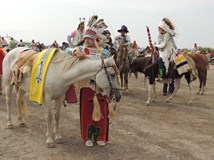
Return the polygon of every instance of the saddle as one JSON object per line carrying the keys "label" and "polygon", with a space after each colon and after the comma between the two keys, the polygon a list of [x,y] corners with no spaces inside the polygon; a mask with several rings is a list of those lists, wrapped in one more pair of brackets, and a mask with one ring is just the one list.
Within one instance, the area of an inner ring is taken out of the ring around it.
{"label": "saddle", "polygon": [[188,70],[185,72],[189,72],[191,77],[191,81],[195,80],[197,77],[198,73],[196,68],[195,63],[190,54],[189,54],[185,51],[181,54],[185,57],[186,63],[187,61],[186,65],[188,65]]}
{"label": "saddle", "polygon": [[27,51],[26,51],[20,54],[19,55],[16,60],[11,66],[11,71],[12,77],[11,84],[18,85],[22,80],[24,74],[28,75],[30,74],[33,62],[38,55],[39,54],[35,51],[33,50],[29,50]]}

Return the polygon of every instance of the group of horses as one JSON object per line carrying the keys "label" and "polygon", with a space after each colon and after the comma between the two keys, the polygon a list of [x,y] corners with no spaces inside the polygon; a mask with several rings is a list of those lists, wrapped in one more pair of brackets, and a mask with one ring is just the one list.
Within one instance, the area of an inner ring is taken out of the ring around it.
{"label": "group of horses", "polygon": [[[137,72],[144,73],[144,74],[149,80],[149,87],[148,98],[146,102],[146,106],[147,105],[151,104],[149,103],[155,101],[156,95],[156,91],[155,82],[157,77],[159,73],[159,67],[157,59],[158,59],[158,55],[155,51],[154,53],[150,53],[151,56],[143,57],[139,57],[135,59],[132,63],[130,68],[130,72],[135,73],[135,76]],[[192,59],[194,64],[195,64],[195,68],[193,69],[196,69],[198,73],[199,82],[200,82],[198,94],[204,94],[205,86],[206,86],[207,72],[209,65],[209,63],[206,56],[202,54],[198,53],[196,54],[188,55],[187,56],[185,52],[181,53],[186,57],[188,56],[188,58]],[[186,80],[189,87],[190,94],[190,98],[187,104],[191,104],[193,100],[193,94],[192,92],[193,86],[192,84],[194,79],[192,79],[191,75],[193,71],[191,69],[184,73],[180,74],[178,72],[177,68],[176,68],[174,63],[171,63],[170,66],[169,72],[170,78],[174,78],[175,80],[175,88],[173,92],[166,100],[166,102],[169,102],[175,95],[179,89],[180,87],[180,82],[182,77],[184,76]],[[152,96],[152,89],[154,94],[153,99]]]}
{"label": "group of horses", "polygon": [[[148,98],[146,102],[147,106],[150,102],[155,100],[156,96],[155,81],[158,74],[158,66],[157,57],[148,56],[148,57],[141,56],[136,58],[131,62],[128,57],[128,51],[127,46],[121,45],[118,51],[114,51],[114,56],[106,59],[92,59],[88,57],[84,60],[80,61],[77,57],[65,54],[63,50],[58,49],[51,61],[48,69],[44,86],[43,103],[46,112],[47,122],[46,143],[48,147],[55,147],[55,143],[62,143],[62,138],[59,132],[59,126],[60,112],[66,92],[71,84],[89,78],[94,79],[97,86],[109,97],[115,96],[116,101],[119,102],[121,98],[121,88],[128,90],[128,78],[130,72],[135,73],[139,72],[144,73],[145,77],[149,80],[149,87]],[[20,57],[20,53],[27,52],[29,53],[36,52],[25,47],[18,47],[7,53],[3,61],[3,85],[5,90],[7,113],[7,128],[13,128],[10,109],[11,107],[11,99],[12,91],[14,86],[11,83],[11,65]],[[24,110],[26,106],[24,100],[24,95],[29,92],[30,84],[30,74],[23,74],[21,83],[15,86],[17,91],[16,102],[18,109],[18,119],[20,126],[25,126],[25,122],[23,118]],[[203,93],[206,82],[208,63],[207,59],[201,54],[193,54],[191,56],[195,63],[200,83],[200,88],[199,92]],[[167,100],[168,102],[176,93],[180,86],[180,79],[184,76],[188,84],[190,91],[190,98],[189,103],[193,101],[191,74],[190,71],[183,74],[179,75],[175,67],[171,71],[175,77],[175,90]],[[119,82],[117,69],[120,70],[121,85]],[[154,97],[151,99],[152,89],[154,92]],[[54,116],[55,123],[53,127],[52,120]]]}
{"label": "group of horses", "polygon": [[[136,58],[131,62],[128,57],[128,51],[126,46],[121,45],[117,54],[116,62],[120,70],[121,80],[121,87],[126,90],[128,90],[128,77],[129,73],[135,73],[135,75],[139,72],[144,74],[145,76],[145,80],[148,79],[149,83],[148,98],[145,104],[148,105],[152,102],[155,101],[156,95],[156,91],[155,82],[157,77],[159,73],[159,67],[157,59],[158,59],[158,51],[152,53],[148,46],[144,51],[143,56],[141,55]],[[200,53],[189,55],[188,56],[186,52],[182,52],[183,55],[188,59],[192,59],[195,68],[194,69],[198,71],[199,87],[198,94],[204,94],[204,92],[206,84],[207,74],[207,70],[209,66],[209,63],[206,56]],[[193,96],[192,89],[193,89],[191,73],[194,72],[190,69],[189,71],[182,74],[179,74],[177,69],[176,68],[174,63],[171,63],[170,69],[169,71],[171,76],[172,76],[172,74],[175,79],[175,88],[172,94],[167,98],[166,102],[168,102],[172,99],[179,89],[180,87],[180,81],[183,76],[184,76],[186,80],[189,87],[190,93],[190,98],[187,104],[191,104],[193,100]],[[152,90],[154,94],[152,99]],[[146,55],[151,55],[149,56],[144,56]]]}

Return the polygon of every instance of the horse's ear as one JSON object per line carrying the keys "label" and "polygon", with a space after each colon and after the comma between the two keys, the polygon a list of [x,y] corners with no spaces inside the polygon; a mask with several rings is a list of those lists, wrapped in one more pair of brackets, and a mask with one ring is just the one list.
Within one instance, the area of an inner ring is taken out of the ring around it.
{"label": "horse's ear", "polygon": [[104,59],[106,65],[112,65],[112,62],[114,62],[114,55],[108,58]]}

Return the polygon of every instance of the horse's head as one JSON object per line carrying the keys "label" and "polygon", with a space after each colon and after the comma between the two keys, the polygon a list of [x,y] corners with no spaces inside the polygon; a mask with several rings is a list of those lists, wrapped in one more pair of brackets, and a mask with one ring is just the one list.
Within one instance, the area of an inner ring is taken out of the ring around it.
{"label": "horse's head", "polygon": [[114,93],[115,97],[115,98],[117,102],[119,102],[122,94],[120,88],[119,75],[119,71],[116,66],[115,62],[112,55],[112,57],[105,59],[102,62],[102,66],[101,70],[97,73],[96,78],[96,83],[107,95],[111,100],[112,97]]}

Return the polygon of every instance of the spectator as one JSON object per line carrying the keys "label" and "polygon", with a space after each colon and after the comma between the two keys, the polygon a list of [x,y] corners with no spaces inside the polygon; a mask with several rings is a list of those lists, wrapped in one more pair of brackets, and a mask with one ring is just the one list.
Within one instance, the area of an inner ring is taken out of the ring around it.
{"label": "spectator", "polygon": [[67,39],[69,43],[71,48],[73,48],[79,44],[79,43],[83,41],[83,37],[85,25],[85,19],[84,17],[82,22],[80,18],[80,22],[76,30],[71,33],[71,34],[67,36]]}
{"label": "spectator", "polygon": [[10,50],[14,49],[16,46],[15,40],[12,38],[10,39],[9,48]]}

